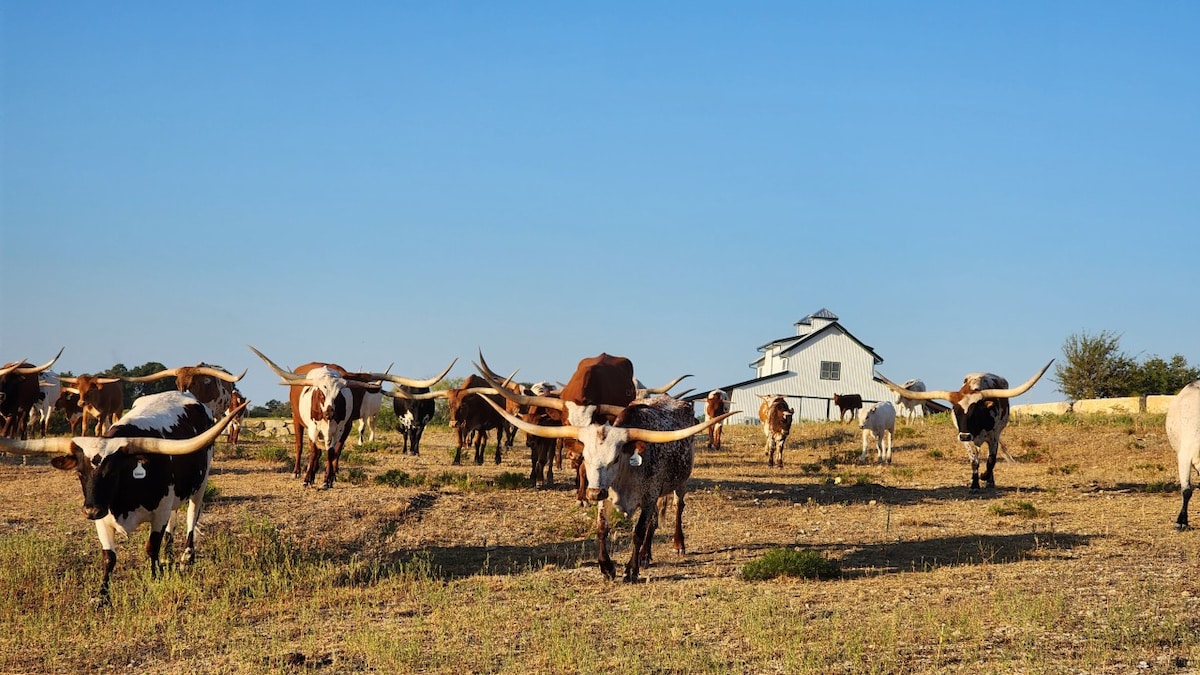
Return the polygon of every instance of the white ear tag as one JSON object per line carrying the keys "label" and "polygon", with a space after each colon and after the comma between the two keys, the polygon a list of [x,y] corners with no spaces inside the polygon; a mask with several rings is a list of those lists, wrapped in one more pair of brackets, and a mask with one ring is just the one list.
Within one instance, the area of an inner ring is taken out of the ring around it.
{"label": "white ear tag", "polygon": [[630,456],[629,463],[631,467],[640,467],[643,461],[641,455],[637,453],[635,453]]}
{"label": "white ear tag", "polygon": [[135,479],[141,479],[145,477],[147,473],[142,463],[140,461],[136,466],[132,473],[132,477]]}

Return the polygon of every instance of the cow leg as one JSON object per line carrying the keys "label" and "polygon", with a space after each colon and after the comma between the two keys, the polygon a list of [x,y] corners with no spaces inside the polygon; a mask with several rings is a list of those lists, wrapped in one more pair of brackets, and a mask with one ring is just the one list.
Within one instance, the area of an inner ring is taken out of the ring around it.
{"label": "cow leg", "polygon": [[563,463],[564,447],[565,443],[564,439],[557,439],[555,442],[555,459],[557,467],[560,471],[563,469]]}
{"label": "cow leg", "polygon": [[324,489],[329,489],[333,487],[339,463],[342,441],[337,442],[330,442],[327,450],[326,465],[326,474],[323,485]]}
{"label": "cow leg", "polygon": [[457,445],[455,455],[452,464],[455,465],[460,465],[462,453],[466,439],[466,433],[462,426],[456,426]]}
{"label": "cow leg", "polygon": [[474,463],[477,465],[483,465],[483,460],[484,451],[487,441],[487,430],[475,430],[474,453]]}
{"label": "cow leg", "polygon": [[543,487],[553,485],[554,481],[554,475],[553,458],[555,450],[555,446],[543,442],[541,451],[543,468],[545,472],[545,476],[543,480]]}
{"label": "cow leg", "polygon": [[508,435],[506,440],[507,446],[510,450],[512,446],[512,436],[516,434],[509,435],[508,432],[502,427],[496,429],[497,437],[497,442],[494,459],[496,465],[500,465],[502,460],[501,453],[501,445],[500,441],[502,436]]}
{"label": "cow leg", "polygon": [[295,432],[295,461],[293,474],[295,478],[299,478],[301,474],[302,460],[305,436],[305,429],[297,417],[293,417],[293,425]]}
{"label": "cow leg", "polygon": [[586,470],[582,461],[582,457],[572,457],[572,463],[575,469],[577,478],[577,504],[580,506],[587,506],[586,491],[587,485]]}
{"label": "cow leg", "polygon": [[541,453],[538,445],[534,444],[530,446],[531,466],[531,473],[530,478],[531,484],[531,488],[536,488],[541,473],[539,463]]}
{"label": "cow leg", "polygon": [[890,430],[885,430],[884,443],[887,447],[883,452],[883,457],[881,457],[881,461],[885,461],[890,466],[892,462],[893,432]]}
{"label": "cow leg", "polygon": [[1189,528],[1188,513],[1188,505],[1193,492],[1192,476],[1193,464],[1190,452],[1179,453],[1178,460],[1178,470],[1181,489],[1182,506],[1176,521],[1176,529],[1181,531]]}
{"label": "cow leg", "polygon": [[115,530],[104,519],[93,521],[102,550],[102,577],[96,600],[98,604],[105,605],[109,603],[109,586],[111,575],[115,567],[117,557],[115,552],[116,542]]}
{"label": "cow leg", "polygon": [[[685,540],[682,528],[682,516],[685,504],[685,490],[681,488],[674,491],[675,515],[675,527],[673,535],[673,547],[676,552],[682,555],[686,552]],[[659,498],[659,519],[665,518],[666,504],[667,496]]]}
{"label": "cow leg", "polygon": [[161,567],[160,558],[160,554],[162,543],[164,536],[164,529],[152,529],[148,538],[145,549],[149,561],[152,578],[157,578]]}
{"label": "cow leg", "polygon": [[998,444],[998,439],[995,441],[988,441],[989,450],[986,462],[986,469],[981,478],[988,488],[994,488],[994,467],[997,460]]}
{"label": "cow leg", "polygon": [[601,572],[610,580],[615,579],[615,565],[610,556],[608,550],[609,526],[606,513],[610,503],[606,500],[597,504],[597,528],[598,562]]}
{"label": "cow leg", "polygon": [[320,459],[320,450],[315,441],[310,441],[311,446],[311,450],[308,463],[303,481],[304,486],[308,486],[313,484],[315,480],[315,475]]}
{"label": "cow leg", "polygon": [[765,447],[765,453],[768,458],[768,466],[773,468],[774,464],[774,451],[773,444],[772,440],[768,437]]}
{"label": "cow leg", "polygon": [[655,525],[654,521],[657,515],[657,511],[654,504],[642,504],[634,530],[633,539],[633,550],[631,558],[625,569],[623,580],[629,583],[637,583],[639,576],[641,564],[649,564],[651,555],[651,547]]}
{"label": "cow leg", "polygon": [[114,570],[117,559],[115,551],[111,549],[102,549],[102,577],[97,599],[98,603],[104,605],[109,604],[109,587],[112,571]]}
{"label": "cow leg", "polygon": [[1181,509],[1176,521],[1176,529],[1181,531],[1189,528],[1188,515],[1188,505],[1193,492],[1193,487],[1189,484],[1184,484],[1187,486],[1181,489],[1182,503]]}

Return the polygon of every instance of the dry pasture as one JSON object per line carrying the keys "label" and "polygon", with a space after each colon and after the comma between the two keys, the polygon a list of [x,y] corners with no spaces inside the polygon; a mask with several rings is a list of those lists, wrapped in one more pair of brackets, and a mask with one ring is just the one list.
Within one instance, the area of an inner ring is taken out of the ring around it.
{"label": "dry pasture", "polygon": [[[397,434],[347,453],[334,490],[303,489],[290,473],[290,440],[244,437],[238,449],[219,443],[194,566],[151,580],[144,558],[145,527],[120,546],[109,608],[88,605],[99,580],[99,548],[93,528],[81,514],[78,482],[39,459],[0,457],[0,672],[281,673],[313,672],[694,673],[1102,672],[1195,672],[1200,665],[1200,534],[1172,530],[1179,499],[1173,459],[1159,415],[1016,418],[1005,434],[1016,463],[999,462],[996,489],[971,494],[966,456],[944,416],[898,430],[892,467],[856,463],[861,444],[855,424],[803,423],[794,426],[782,469],[767,468],[758,427],[727,427],[722,451],[708,451],[701,435],[685,516],[686,556],[670,550],[670,517],[660,527],[645,584],[608,583],[595,566],[594,508],[575,507],[569,471],[550,489],[528,489],[529,461],[522,434],[502,465],[450,467],[451,436],[445,428],[429,428],[420,457],[400,456]],[[740,569],[774,547],[813,549],[841,565],[840,578],[822,581],[784,577],[754,582],[740,580]],[[613,553],[619,568],[629,557],[630,522],[618,529]]]}

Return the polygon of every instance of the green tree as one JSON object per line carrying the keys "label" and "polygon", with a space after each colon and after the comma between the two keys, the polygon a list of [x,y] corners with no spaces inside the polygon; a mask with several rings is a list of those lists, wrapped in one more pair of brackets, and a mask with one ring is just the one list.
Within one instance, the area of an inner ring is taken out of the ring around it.
{"label": "green tree", "polygon": [[274,399],[270,399],[265,405],[251,407],[247,413],[247,417],[280,417],[290,419],[292,415],[290,403]]}
{"label": "green tree", "polygon": [[1096,335],[1086,333],[1070,335],[1063,344],[1064,362],[1056,366],[1054,378],[1062,392],[1072,400],[1129,396],[1137,387],[1138,366],[1135,360],[1120,350],[1120,336],[1105,330]]}
{"label": "green tree", "polygon": [[1156,355],[1149,357],[1138,367],[1136,381],[1137,386],[1136,393],[1143,395],[1151,395],[1174,394],[1188,384],[1200,378],[1200,368],[1189,367],[1186,358],[1179,354],[1175,354],[1169,362]]}

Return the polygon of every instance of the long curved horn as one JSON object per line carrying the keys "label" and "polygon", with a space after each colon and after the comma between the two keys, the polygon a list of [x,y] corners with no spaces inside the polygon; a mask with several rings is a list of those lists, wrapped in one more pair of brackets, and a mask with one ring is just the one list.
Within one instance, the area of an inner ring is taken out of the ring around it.
{"label": "long curved horn", "polygon": [[667,443],[683,439],[702,432],[708,428],[741,411],[731,411],[715,418],[684,429],[670,431],[652,430],[631,427],[627,429],[630,440],[652,443]]}
{"label": "long curved horn", "polygon": [[392,390],[381,390],[384,395],[393,398],[397,398],[409,400],[429,400],[441,398],[448,398],[449,394],[448,390],[436,391],[421,393],[410,393],[397,388]]}
{"label": "long curved horn", "polygon": [[230,373],[220,369],[201,366],[199,367],[194,367],[193,370],[196,374],[211,376],[229,383],[234,383],[240,381],[249,369],[244,369],[242,373],[236,376]]}
{"label": "long curved horn", "polygon": [[655,388],[647,388],[643,390],[647,394],[664,394],[684,379],[693,375],[687,374],[678,377],[669,383],[661,387]]}
{"label": "long curved horn", "polygon": [[1003,389],[986,389],[979,392],[980,396],[984,398],[1010,398],[1018,396],[1024,393],[1034,385],[1042,376],[1054,361],[1052,358],[1044,367],[1023,384],[1015,388]]}
{"label": "long curved horn", "polygon": [[233,419],[248,406],[249,400],[227,412],[225,416],[212,427],[203,433],[190,439],[181,440],[137,437],[128,439],[125,448],[127,453],[138,453],[168,455],[182,455],[194,452],[213,443]]}
{"label": "long curved horn", "polygon": [[435,384],[443,379],[453,367],[457,360],[456,356],[452,361],[438,376],[424,380],[420,380],[393,375],[386,373],[369,373],[370,379],[383,381],[385,380],[395,384],[419,388],[422,387],[431,387]]}
{"label": "long curved horn", "polygon": [[507,399],[521,405],[534,406],[555,409],[562,411],[566,410],[565,402],[558,398],[539,396],[529,396],[510,390],[488,373],[492,372],[477,364],[474,364],[484,380],[488,382],[498,393]]}
{"label": "long curved horn", "polygon": [[21,364],[25,362],[25,359],[22,359],[15,362],[10,366],[6,368],[0,368],[0,377],[3,377],[15,371],[19,368]]}
{"label": "long curved horn", "polygon": [[[19,374],[23,375],[36,374],[44,371],[51,367],[57,360],[65,348],[65,346],[59,349],[59,351],[54,358],[42,366],[23,368],[18,367],[16,371]],[[24,361],[18,362],[23,363]]]}
{"label": "long curved horn", "polygon": [[564,438],[579,439],[580,427],[568,425],[558,426],[544,426],[530,423],[512,415],[486,396],[484,400],[506,419],[509,423],[521,430],[539,437],[556,439]]}
{"label": "long curved horn", "polygon": [[298,374],[294,372],[286,370],[280,367],[251,345],[247,345],[251,350],[265,362],[278,375],[290,384],[296,380],[305,380],[304,376]]}
{"label": "long curved horn", "polygon": [[945,390],[938,390],[922,392],[909,391],[894,383],[878,373],[874,373],[877,378],[896,393],[909,400],[949,400],[952,392]]}
{"label": "long curved horn", "polygon": [[21,441],[0,436],[0,450],[21,455],[59,455],[71,453],[72,439],[61,437]]}
{"label": "long curved horn", "polygon": [[142,383],[149,382],[176,376],[179,369],[166,369],[150,375],[130,377],[120,377],[122,381],[133,383]]}

